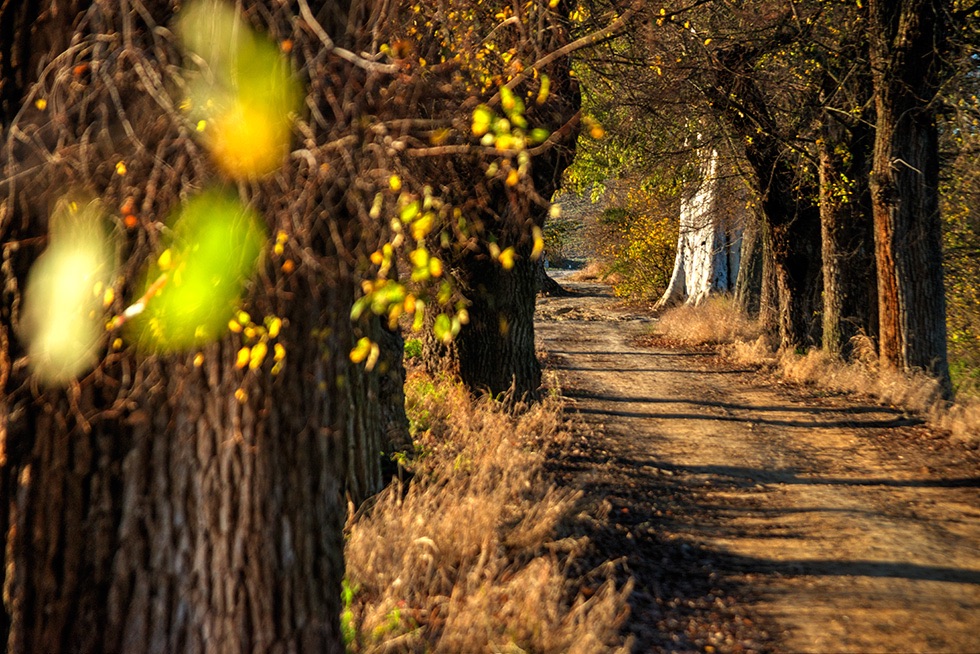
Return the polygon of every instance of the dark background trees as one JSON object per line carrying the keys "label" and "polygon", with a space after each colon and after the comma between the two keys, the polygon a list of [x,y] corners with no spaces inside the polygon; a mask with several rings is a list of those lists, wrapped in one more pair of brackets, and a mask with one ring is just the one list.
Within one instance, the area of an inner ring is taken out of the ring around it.
{"label": "dark background trees", "polygon": [[[715,143],[724,143],[734,166],[755,187],[766,254],[763,290],[762,319],[786,349],[821,346],[833,355],[848,358],[856,335],[879,339],[883,362],[906,371],[924,369],[948,389],[942,283],[942,228],[938,208],[938,138],[950,113],[950,90],[970,69],[970,40],[976,37],[967,20],[978,9],[968,3],[880,3],[866,8],[857,4],[810,2],[774,3],[763,0],[749,3],[668,3],[648,8],[623,37],[613,42],[593,61],[581,62],[614,89],[610,94],[631,116],[631,123],[611,112],[607,131],[635,134],[634,127],[653,133],[613,139],[649,147],[632,163],[652,174],[685,145],[703,153]],[[903,166],[902,147],[915,148],[922,165]],[[904,215],[905,227],[881,231],[886,214],[893,221]],[[875,196],[877,235],[872,229],[872,180]],[[778,298],[777,312],[768,307],[770,297]],[[921,299],[913,302],[900,298],[903,292]]]}

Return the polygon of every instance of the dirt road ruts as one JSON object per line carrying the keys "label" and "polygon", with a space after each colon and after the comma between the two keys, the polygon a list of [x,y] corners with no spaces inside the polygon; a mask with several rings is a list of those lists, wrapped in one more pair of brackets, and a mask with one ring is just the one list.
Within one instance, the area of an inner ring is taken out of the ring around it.
{"label": "dirt road ruts", "polygon": [[628,629],[635,635],[634,651],[892,652],[979,652],[980,648],[980,480],[977,455],[924,428],[915,416],[860,398],[836,396],[780,383],[768,375],[736,367],[712,354],[636,347],[633,338],[649,329],[649,318],[622,312],[602,285],[562,283],[584,294],[570,298],[543,298],[539,303],[538,343],[548,365],[558,370],[564,394],[589,428],[568,456],[555,463],[557,477],[585,481],[588,494],[581,524],[606,557],[624,557],[625,568],[636,580]]}

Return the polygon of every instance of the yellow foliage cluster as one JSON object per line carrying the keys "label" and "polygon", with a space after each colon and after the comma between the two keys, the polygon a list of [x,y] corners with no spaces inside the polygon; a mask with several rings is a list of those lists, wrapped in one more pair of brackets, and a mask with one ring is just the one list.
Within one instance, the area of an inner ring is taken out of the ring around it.
{"label": "yellow foliage cluster", "polygon": [[615,292],[617,296],[636,302],[655,300],[663,291],[669,282],[675,256],[679,228],[677,214],[672,199],[653,191],[644,190],[640,184],[633,184],[621,199],[621,207],[607,210],[600,222],[601,255],[607,262],[607,272],[613,276]]}

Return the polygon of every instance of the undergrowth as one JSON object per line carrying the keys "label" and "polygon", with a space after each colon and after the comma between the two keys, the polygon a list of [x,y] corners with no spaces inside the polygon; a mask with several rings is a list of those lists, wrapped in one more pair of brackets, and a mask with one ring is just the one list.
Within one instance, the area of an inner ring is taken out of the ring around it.
{"label": "undergrowth", "polygon": [[949,431],[952,438],[974,446],[980,445],[980,400],[962,393],[956,403],[940,400],[937,382],[923,373],[909,374],[879,366],[873,344],[867,339],[858,339],[855,345],[855,356],[853,362],[844,362],[816,348],[804,354],[791,351],[775,351],[760,334],[759,326],[739,312],[729,298],[715,298],[698,306],[683,306],[669,310],[662,315],[656,329],[656,336],[684,346],[722,345],[722,354],[741,364],[768,367],[787,380],[829,390],[869,395],[884,403],[923,414],[931,427]]}
{"label": "undergrowth", "polygon": [[618,630],[627,616],[628,587],[616,588],[610,571],[597,585],[576,576],[577,558],[589,546],[587,538],[560,537],[576,508],[580,492],[554,486],[543,472],[548,450],[562,447],[569,437],[562,429],[560,401],[552,397],[519,413],[489,399],[473,400],[462,386],[448,377],[432,378],[412,370],[406,384],[406,404],[417,455],[406,463],[412,473],[410,482],[397,482],[377,496],[372,505],[349,520],[346,550],[348,577],[345,586],[344,628],[350,652],[600,652],[626,648]]}

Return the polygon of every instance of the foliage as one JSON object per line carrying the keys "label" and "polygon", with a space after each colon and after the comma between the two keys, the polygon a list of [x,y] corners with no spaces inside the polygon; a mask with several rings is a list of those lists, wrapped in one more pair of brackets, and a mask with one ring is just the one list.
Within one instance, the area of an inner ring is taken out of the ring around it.
{"label": "foliage", "polygon": [[606,263],[606,275],[613,275],[615,295],[635,302],[654,300],[664,291],[671,278],[678,240],[678,206],[675,198],[651,188],[645,189],[642,184],[633,183],[622,195],[623,206],[611,206],[605,210],[592,230],[592,237],[599,247],[600,255]]}
{"label": "foliage", "polygon": [[944,224],[945,276],[947,307],[947,324],[951,375],[958,393],[980,394],[980,202],[980,168],[977,164],[976,153],[980,145],[980,104],[975,73],[973,77],[966,77],[958,91],[959,96],[951,100],[953,110],[945,123],[943,133],[944,145],[950,154],[944,167],[941,195]]}
{"label": "foliage", "polygon": [[407,360],[417,359],[423,356],[423,347],[422,342],[418,339],[406,339],[404,346],[404,355]]}
{"label": "foliage", "polygon": [[567,264],[568,248],[573,238],[577,238],[577,233],[581,228],[581,224],[560,217],[549,220],[546,224],[544,231],[544,253],[549,264],[556,267],[562,267]]}
{"label": "foliage", "polygon": [[114,292],[111,287],[115,276],[114,257],[110,247],[104,207],[95,199],[63,198],[58,203],[51,219],[49,245],[32,267],[26,288],[24,314],[19,336],[27,341],[31,365],[39,379],[49,384],[62,384],[91,369],[97,359],[97,350],[103,331],[101,316],[104,301],[112,302]]}

